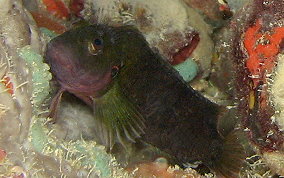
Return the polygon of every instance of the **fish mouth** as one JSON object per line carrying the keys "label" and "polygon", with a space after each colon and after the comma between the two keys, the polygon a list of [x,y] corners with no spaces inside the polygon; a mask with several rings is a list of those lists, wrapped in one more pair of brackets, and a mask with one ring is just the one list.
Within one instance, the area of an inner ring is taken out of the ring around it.
{"label": "fish mouth", "polygon": [[60,83],[61,87],[74,94],[80,93],[82,95],[96,96],[100,93],[106,89],[111,81],[111,70],[104,72],[94,73],[87,70],[82,64],[79,59],[84,56],[79,56],[79,51],[75,50],[74,46],[67,45],[75,42],[68,40],[70,41],[58,37],[52,40],[47,47],[45,54],[45,60],[50,66],[50,70],[54,76],[54,78]]}

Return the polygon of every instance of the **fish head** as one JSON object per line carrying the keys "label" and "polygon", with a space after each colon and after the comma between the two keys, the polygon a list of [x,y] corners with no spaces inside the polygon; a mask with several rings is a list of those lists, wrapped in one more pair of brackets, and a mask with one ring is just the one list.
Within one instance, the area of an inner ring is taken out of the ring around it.
{"label": "fish head", "polygon": [[122,62],[117,51],[118,49],[115,41],[114,28],[102,25],[89,25],[87,26],[79,27],[66,32],[51,40],[47,47],[46,54],[46,62],[51,66],[51,71],[55,76],[56,79],[60,84],[64,88],[68,91],[75,94],[81,94],[91,96],[96,96],[102,91],[107,89],[109,85],[111,85],[113,79],[116,75],[122,65]]}

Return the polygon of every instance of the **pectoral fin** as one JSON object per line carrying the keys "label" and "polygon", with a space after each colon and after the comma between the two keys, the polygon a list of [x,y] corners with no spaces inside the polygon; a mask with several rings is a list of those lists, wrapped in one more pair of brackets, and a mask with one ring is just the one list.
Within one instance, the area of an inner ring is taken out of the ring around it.
{"label": "pectoral fin", "polygon": [[101,142],[101,144],[105,145],[108,149],[112,149],[115,142],[120,142],[125,148],[127,142],[135,142],[135,139],[140,137],[144,132],[145,125],[144,123],[144,119],[135,106],[129,101],[127,97],[123,95],[120,90],[118,84],[114,84],[114,86],[103,96],[99,98],[94,99],[93,106],[96,125],[97,129],[96,130],[97,135]]}

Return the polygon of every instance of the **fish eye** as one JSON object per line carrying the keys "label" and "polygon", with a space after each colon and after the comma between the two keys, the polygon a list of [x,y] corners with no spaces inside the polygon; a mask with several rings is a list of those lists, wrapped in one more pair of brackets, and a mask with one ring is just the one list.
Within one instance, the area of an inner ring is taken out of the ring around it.
{"label": "fish eye", "polygon": [[93,55],[97,55],[98,53],[102,51],[102,44],[103,44],[102,40],[97,38],[98,39],[93,40],[95,41],[89,42],[88,43],[88,49],[89,53]]}
{"label": "fish eye", "polygon": [[120,69],[119,66],[112,66],[111,71],[111,75],[113,79],[118,73]]}
{"label": "fish eye", "polygon": [[102,40],[100,39],[95,39],[94,42],[94,44],[98,46],[102,45]]}
{"label": "fish eye", "polygon": [[99,38],[95,38],[94,40],[90,41],[87,42],[88,46],[88,50],[91,55],[96,55],[102,51],[103,45],[103,40]]}
{"label": "fish eye", "polygon": [[99,51],[99,50],[93,43],[89,42],[88,43],[88,49],[89,53],[93,55],[97,55]]}

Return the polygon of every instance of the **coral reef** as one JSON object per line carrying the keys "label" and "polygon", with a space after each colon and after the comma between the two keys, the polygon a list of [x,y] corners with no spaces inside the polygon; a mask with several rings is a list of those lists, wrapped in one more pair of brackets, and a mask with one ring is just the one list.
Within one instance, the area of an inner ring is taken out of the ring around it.
{"label": "coral reef", "polygon": [[226,74],[227,86],[231,87],[231,95],[237,99],[236,104],[238,107],[237,116],[240,118],[242,126],[257,153],[263,156],[263,160],[270,166],[272,172],[276,172],[283,176],[282,165],[283,167],[283,133],[281,125],[283,119],[281,116],[282,109],[280,104],[281,100],[280,94],[274,90],[280,86],[283,80],[279,80],[281,72],[281,60],[283,53],[282,43],[284,38],[283,33],[283,16],[281,13],[284,7],[283,1],[256,1],[252,0],[245,7],[241,9],[230,23],[228,27],[221,31],[222,38],[218,46],[221,56],[221,68],[228,67],[230,72],[222,72],[218,75]]}
{"label": "coral reef", "polygon": [[[220,131],[224,135],[228,134],[235,126],[244,129],[250,142],[240,136],[247,146],[249,155],[239,177],[270,177],[277,173],[283,176],[283,129],[284,125],[283,116],[283,14],[283,1],[245,0],[226,0],[228,4],[218,2],[214,0],[205,0],[201,1],[191,0],[161,0],[157,1],[145,0],[103,0],[1,0],[0,15],[0,78],[0,177],[7,177],[154,177],[203,177],[190,168],[186,170],[170,167],[164,159],[152,160],[158,155],[164,155],[150,146],[139,152],[133,148],[130,152],[120,149],[115,153],[116,157],[106,152],[104,147],[96,143],[92,110],[69,95],[63,101],[60,107],[59,114],[60,120],[55,124],[50,124],[50,119],[46,118],[51,97],[57,89],[52,80],[48,65],[44,63],[43,56],[46,44],[50,39],[72,27],[72,25],[82,18],[93,23],[104,23],[112,25],[135,25],[142,31],[153,49],[157,50],[170,61],[187,81],[191,81],[191,85],[219,104],[228,106],[230,111],[220,118],[220,127],[225,128]],[[224,17],[229,12],[229,8],[235,13],[228,25]],[[221,29],[214,29],[221,26],[226,25]],[[128,168],[122,168],[129,162]],[[217,52],[213,49],[216,44]],[[214,175],[204,175],[209,177]]]}

